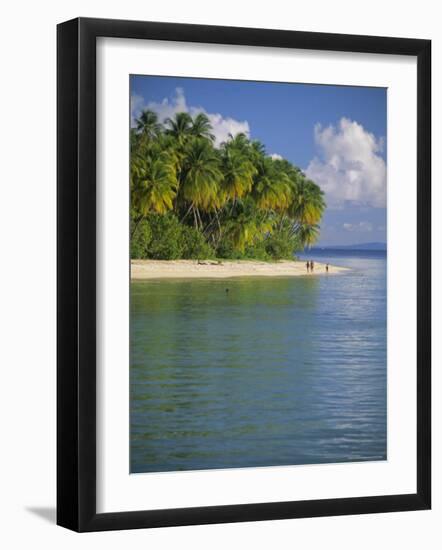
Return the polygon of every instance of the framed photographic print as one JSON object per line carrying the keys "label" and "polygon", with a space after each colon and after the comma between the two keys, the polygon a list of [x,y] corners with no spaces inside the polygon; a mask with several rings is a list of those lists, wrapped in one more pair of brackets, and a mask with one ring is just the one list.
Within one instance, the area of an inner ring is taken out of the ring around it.
{"label": "framed photographic print", "polygon": [[430,389],[430,102],[430,42],[426,40],[80,18],[58,25],[58,486],[57,523],[76,532],[429,509],[431,504]]}

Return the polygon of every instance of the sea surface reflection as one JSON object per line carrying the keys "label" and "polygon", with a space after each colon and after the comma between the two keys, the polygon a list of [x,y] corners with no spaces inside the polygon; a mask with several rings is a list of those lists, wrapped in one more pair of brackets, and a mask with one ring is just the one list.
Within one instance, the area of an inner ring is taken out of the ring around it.
{"label": "sea surface reflection", "polygon": [[225,280],[152,280],[131,283],[131,361],[130,376],[131,472],[149,472],[362,461],[386,459],[386,253],[339,253],[310,253],[309,258],[353,268],[345,274],[282,278],[241,278]]}

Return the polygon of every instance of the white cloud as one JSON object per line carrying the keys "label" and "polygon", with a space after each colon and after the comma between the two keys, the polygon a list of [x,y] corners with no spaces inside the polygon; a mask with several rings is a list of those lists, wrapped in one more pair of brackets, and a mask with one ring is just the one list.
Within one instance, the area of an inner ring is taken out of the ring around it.
{"label": "white cloud", "polygon": [[143,97],[139,95],[132,95],[131,98],[131,126],[134,127],[136,118],[140,115],[141,112],[143,107],[144,101]]}
{"label": "white cloud", "polygon": [[272,154],[269,156],[273,159],[271,160],[283,160],[283,157],[280,155],[276,153]]}
{"label": "white cloud", "polygon": [[345,202],[349,201],[356,205],[363,205],[373,207],[386,207],[386,166],[383,158],[379,155],[383,147],[383,140],[366,131],[361,124],[342,117],[337,127],[331,126],[324,128],[318,123],[314,130],[315,141],[320,151],[320,156],[311,160],[305,172],[309,178],[316,182],[325,192],[328,206],[338,208]]}
{"label": "white cloud", "polygon": [[135,120],[144,109],[149,109],[157,113],[160,122],[164,122],[168,118],[172,118],[177,112],[188,112],[192,117],[199,113],[205,113],[208,117],[212,125],[215,138],[215,143],[218,147],[222,142],[227,140],[230,133],[234,136],[239,133],[245,133],[248,137],[250,134],[250,129],[247,121],[239,121],[230,117],[225,117],[218,113],[209,113],[202,107],[188,106],[183,88],[176,88],[175,94],[171,99],[165,98],[160,102],[152,102],[144,103],[143,97],[136,95],[132,96],[131,101],[131,107],[132,127]]}
{"label": "white cloud", "polygon": [[360,222],[356,224],[349,223],[345,223],[341,226],[345,231],[354,232],[371,232],[373,229],[373,224],[369,222]]}

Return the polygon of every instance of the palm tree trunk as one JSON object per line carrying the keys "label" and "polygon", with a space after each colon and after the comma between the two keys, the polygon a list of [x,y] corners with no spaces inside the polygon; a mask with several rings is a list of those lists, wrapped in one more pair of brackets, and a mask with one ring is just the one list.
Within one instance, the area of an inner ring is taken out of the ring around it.
{"label": "palm tree trunk", "polygon": [[203,224],[200,213],[198,208],[196,208],[197,218],[198,216],[199,224],[200,224],[199,227],[202,231],[203,227]]}
{"label": "palm tree trunk", "polygon": [[209,215],[209,220],[208,224],[204,227],[203,234],[205,235],[211,228],[214,224],[217,218],[216,217],[216,211],[215,209],[215,214],[213,217]]}
{"label": "palm tree trunk", "polygon": [[209,222],[206,226],[203,231],[204,236],[210,228],[213,224],[215,220],[215,217],[212,217]]}
{"label": "palm tree trunk", "polygon": [[180,221],[181,224],[184,221],[191,211],[193,207],[193,203],[192,203],[183,217]]}
{"label": "palm tree trunk", "polygon": [[236,205],[236,198],[235,196],[232,200],[232,205],[230,210],[230,214],[228,215],[232,216],[234,209]]}
{"label": "palm tree trunk", "polygon": [[215,215],[218,227],[219,237],[216,244],[218,244],[221,239],[222,235],[222,229],[219,217],[218,212],[219,211],[215,210]]}

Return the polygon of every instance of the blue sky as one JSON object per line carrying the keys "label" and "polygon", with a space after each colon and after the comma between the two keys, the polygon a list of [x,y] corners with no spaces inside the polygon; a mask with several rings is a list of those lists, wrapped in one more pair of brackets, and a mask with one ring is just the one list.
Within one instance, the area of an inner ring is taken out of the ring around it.
{"label": "blue sky", "polygon": [[144,108],[152,108],[163,119],[180,110],[186,110],[192,114],[202,111],[206,112],[211,120],[218,143],[226,139],[228,133],[243,131],[264,143],[268,154],[278,155],[286,158],[298,166],[325,191],[328,207],[321,226],[320,245],[349,244],[386,240],[386,111],[387,91],[383,88],[347,87],[304,84],[255,82],[165,77],[131,76],[131,100],[132,118]]}

